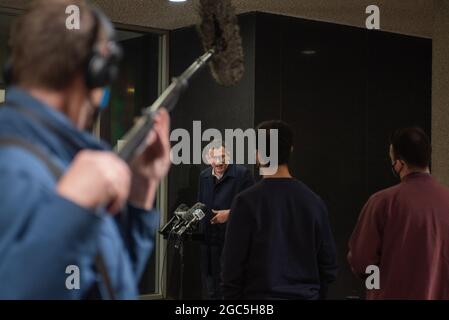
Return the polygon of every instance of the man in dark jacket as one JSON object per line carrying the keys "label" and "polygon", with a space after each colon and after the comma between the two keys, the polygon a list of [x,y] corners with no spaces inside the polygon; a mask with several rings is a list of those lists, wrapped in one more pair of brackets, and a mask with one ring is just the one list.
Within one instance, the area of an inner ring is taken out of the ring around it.
{"label": "man in dark jacket", "polygon": [[224,145],[217,145],[210,148],[208,152],[208,156],[211,166],[200,173],[198,201],[203,203],[210,209],[205,218],[201,220],[200,229],[205,234],[205,241],[201,247],[201,268],[203,288],[203,297],[206,299],[222,299],[221,280],[221,258],[227,222],[232,201],[238,193],[249,187],[254,183],[253,178],[249,170],[244,166],[228,163],[228,156]]}
{"label": "man in dark jacket", "polygon": [[[161,112],[157,117],[145,151],[134,159],[129,166],[94,137],[83,129],[89,124],[104,95],[104,78],[94,76],[95,71],[90,69],[93,57],[99,62],[104,58],[107,62],[114,44],[107,31],[113,30],[111,25],[98,15],[82,0],[45,0],[34,3],[30,10],[18,18],[12,32],[12,68],[10,78],[15,85],[7,88],[6,102],[0,111],[0,299],[71,299],[104,298],[130,299],[138,297],[138,282],[154,246],[155,232],[159,225],[159,214],[152,209],[158,184],[169,169],[169,118],[167,112]],[[66,7],[75,5],[80,9],[81,30],[67,30],[66,25]]]}
{"label": "man in dark jacket", "polygon": [[[274,174],[267,175],[268,170],[262,171],[263,179],[252,187],[239,194],[234,201],[231,210],[223,253],[223,278],[224,298],[229,299],[316,299],[325,298],[328,284],[335,280],[337,270],[335,245],[330,228],[326,206],[321,199],[304,184],[290,175],[287,163],[293,147],[293,133],[287,125],[280,121],[269,121],[261,124],[258,129],[269,130],[267,145],[271,142],[269,137],[273,129],[278,131],[278,167]],[[258,163],[265,153],[258,150]]]}

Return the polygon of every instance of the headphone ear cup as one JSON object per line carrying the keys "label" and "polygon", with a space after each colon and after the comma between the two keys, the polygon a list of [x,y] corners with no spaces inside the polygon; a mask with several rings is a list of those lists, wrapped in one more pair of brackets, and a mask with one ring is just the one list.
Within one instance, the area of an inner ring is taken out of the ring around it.
{"label": "headphone ear cup", "polygon": [[98,53],[94,52],[88,63],[88,69],[86,74],[87,78],[86,80],[87,86],[91,89],[105,86],[109,81],[108,72],[109,74],[108,67],[108,63],[106,58],[102,56]]}
{"label": "headphone ear cup", "polygon": [[[91,55],[87,65],[86,76],[86,85],[91,89],[108,86],[113,82],[118,74],[119,62],[121,60],[122,54],[121,48],[115,40],[115,30],[113,25],[107,17],[98,9],[92,7],[92,13],[96,22],[95,32],[98,33],[99,28],[102,27],[109,41],[108,54],[104,55],[97,49],[95,47],[95,42],[92,44]],[[99,38],[97,34],[95,38]]]}
{"label": "headphone ear cup", "polygon": [[13,68],[12,61],[9,59],[8,59],[3,68],[3,79],[6,86],[8,86],[12,84],[13,80]]}
{"label": "headphone ear cup", "polygon": [[118,63],[114,61],[115,57],[113,56],[109,56],[105,57],[98,53],[94,53],[91,58],[88,64],[88,69],[86,73],[87,78],[86,81],[87,85],[90,89],[107,86],[111,84],[118,76],[119,68]]}

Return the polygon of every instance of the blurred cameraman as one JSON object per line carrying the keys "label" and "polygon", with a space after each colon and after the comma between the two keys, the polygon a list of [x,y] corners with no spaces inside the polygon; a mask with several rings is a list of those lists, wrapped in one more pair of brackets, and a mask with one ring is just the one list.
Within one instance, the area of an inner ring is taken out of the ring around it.
{"label": "blurred cameraman", "polygon": [[[134,159],[129,166],[85,130],[92,123],[99,108],[107,105],[107,93],[105,89],[111,82],[120,56],[118,46],[114,41],[112,25],[101,12],[88,6],[84,0],[47,0],[33,2],[29,10],[19,18],[13,27],[11,37],[12,54],[7,76],[12,85],[8,88],[5,105],[0,108],[0,214],[0,299],[39,299],[136,298],[138,294],[138,281],[154,245],[154,234],[159,225],[159,214],[152,209],[158,185],[169,169],[169,117],[167,112],[161,111],[156,118],[154,128],[148,137],[146,150]],[[80,12],[80,29],[66,29],[66,7],[76,5]],[[80,273],[80,288],[68,288],[66,268],[75,265]]]}

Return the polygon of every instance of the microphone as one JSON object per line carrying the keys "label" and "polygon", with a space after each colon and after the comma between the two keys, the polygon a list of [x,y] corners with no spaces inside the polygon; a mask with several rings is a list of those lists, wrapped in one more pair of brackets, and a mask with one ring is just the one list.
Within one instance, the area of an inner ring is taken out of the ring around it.
{"label": "microphone", "polygon": [[166,225],[160,229],[159,233],[163,235],[165,237],[163,238],[169,237],[171,233],[175,231],[183,224],[184,224],[184,219],[181,217],[186,214],[189,209],[189,208],[186,204],[182,203],[175,209],[174,214],[168,223],[164,224]]}
{"label": "microphone", "polygon": [[189,210],[190,209],[186,204],[182,203],[175,209],[174,213],[178,218],[183,219],[183,217]]}
{"label": "microphone", "polygon": [[204,49],[207,52],[212,50],[214,54],[211,58],[210,63],[210,70],[213,77],[218,84],[225,86],[232,86],[239,82],[243,76],[244,72],[244,55],[236,11],[231,0],[200,0],[198,11],[202,22],[197,27]]}
{"label": "microphone", "polygon": [[205,217],[205,212],[207,208],[206,205],[202,204],[203,203],[198,202],[183,215],[182,218],[185,222],[185,225],[184,225],[178,230],[177,234],[178,236],[182,236],[185,232],[191,229],[195,223],[201,220]]}
{"label": "microphone", "polygon": [[121,158],[129,163],[136,154],[140,154],[144,150],[146,138],[153,125],[153,117],[158,110],[163,107],[170,111],[174,109],[181,95],[187,88],[190,80],[197,72],[203,69],[206,64],[210,61],[210,68],[214,81],[223,86],[229,86],[234,85],[240,81],[244,73],[244,57],[238,21],[235,10],[231,0],[200,0],[198,11],[201,20],[198,29],[205,53],[200,57],[178,77],[173,79],[172,83],[168,86],[152,105],[144,109],[141,117],[122,139],[127,142],[122,146],[116,145],[116,151]]}
{"label": "microphone", "polygon": [[206,205],[200,202],[198,202],[189,209],[185,213],[182,217],[185,221],[189,221],[193,219],[195,216],[195,212],[197,216],[199,211],[203,212],[206,211],[207,207]]}

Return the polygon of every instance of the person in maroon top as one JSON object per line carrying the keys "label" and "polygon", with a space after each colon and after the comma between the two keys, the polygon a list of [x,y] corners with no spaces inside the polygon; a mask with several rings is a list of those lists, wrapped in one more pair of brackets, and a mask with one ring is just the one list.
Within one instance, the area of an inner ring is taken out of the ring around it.
{"label": "person in maroon top", "polygon": [[364,279],[374,273],[366,273],[366,268],[371,265],[377,266],[379,270],[380,280],[378,289],[367,289],[367,299],[449,299],[449,189],[437,182],[429,173],[431,150],[429,139],[422,129],[416,128],[405,128],[395,132],[391,138],[390,151],[393,172],[402,180],[399,184],[379,192],[370,197],[363,209],[349,243],[348,261],[354,273]]}

